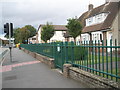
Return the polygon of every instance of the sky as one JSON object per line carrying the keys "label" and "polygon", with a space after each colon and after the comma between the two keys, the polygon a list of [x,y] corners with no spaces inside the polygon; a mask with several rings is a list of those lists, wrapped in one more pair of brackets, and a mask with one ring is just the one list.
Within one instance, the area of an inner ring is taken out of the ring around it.
{"label": "sky", "polygon": [[26,25],[31,25],[35,27],[37,29],[40,24],[46,24],[46,22],[52,22],[53,25],[62,25],[67,24],[67,19],[75,17],[75,16],[80,17],[80,15],[88,10],[88,5],[91,4],[93,4],[95,8],[96,7],[105,3],[105,0],[1,0],[0,3],[0,34],[2,33],[3,35],[3,25],[8,22],[8,23],[12,22],[13,23],[15,28],[20,27],[22,27]]}

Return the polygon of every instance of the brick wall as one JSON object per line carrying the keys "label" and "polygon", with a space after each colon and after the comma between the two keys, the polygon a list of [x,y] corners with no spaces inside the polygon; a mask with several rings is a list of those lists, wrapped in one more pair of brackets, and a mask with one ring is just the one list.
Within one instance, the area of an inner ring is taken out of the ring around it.
{"label": "brick wall", "polygon": [[115,89],[119,87],[120,89],[120,84],[111,80],[109,80],[107,79],[93,74],[82,70],[78,68],[73,67],[70,65],[65,64],[64,67],[63,75],[66,77],[69,77],[81,82],[82,83],[84,83],[87,87],[94,88],[111,88]]}
{"label": "brick wall", "polygon": [[39,60],[43,63],[47,64],[50,68],[54,68],[55,67],[54,63],[54,59],[52,58],[47,57],[34,52],[29,51],[23,48],[20,49],[22,50],[26,53],[29,54],[38,60]]}

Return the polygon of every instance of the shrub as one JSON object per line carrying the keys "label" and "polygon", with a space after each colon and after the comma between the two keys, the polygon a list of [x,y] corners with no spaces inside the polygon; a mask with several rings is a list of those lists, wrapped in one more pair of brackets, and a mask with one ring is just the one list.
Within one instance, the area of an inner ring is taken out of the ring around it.
{"label": "shrub", "polygon": [[74,59],[75,60],[86,60],[88,53],[87,52],[87,48],[81,47],[74,47],[73,51],[71,48],[68,48],[68,60],[71,60],[72,58],[72,54]]}

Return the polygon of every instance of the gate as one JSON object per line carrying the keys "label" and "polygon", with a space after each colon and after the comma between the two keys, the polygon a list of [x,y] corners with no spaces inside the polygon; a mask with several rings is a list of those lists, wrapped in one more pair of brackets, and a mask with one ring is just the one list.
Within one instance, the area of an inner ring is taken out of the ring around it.
{"label": "gate", "polygon": [[54,43],[54,47],[55,53],[54,52],[55,64],[56,68],[61,68],[59,69],[63,70],[63,64],[65,63],[64,56],[64,47],[62,42],[56,42],[58,43]]}

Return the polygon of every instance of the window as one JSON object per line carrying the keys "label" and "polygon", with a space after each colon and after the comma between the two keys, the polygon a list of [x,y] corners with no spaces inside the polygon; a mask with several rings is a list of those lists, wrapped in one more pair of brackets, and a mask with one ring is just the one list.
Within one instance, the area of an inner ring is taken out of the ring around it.
{"label": "window", "polygon": [[94,35],[94,40],[97,40],[97,34]]}
{"label": "window", "polygon": [[36,38],[32,38],[32,40],[36,40]]}
{"label": "window", "polygon": [[109,13],[99,13],[101,14],[97,14],[91,17],[86,19],[86,26],[88,26],[99,23],[103,22],[106,18],[108,14]]}
{"label": "window", "polygon": [[93,22],[93,18],[92,17],[88,19],[88,22],[90,26]]}
{"label": "window", "polygon": [[99,34],[97,34],[97,40],[99,40]]}
{"label": "window", "polygon": [[102,34],[100,34],[100,40],[102,43]]}
{"label": "window", "polygon": [[102,22],[100,21],[101,19],[101,15],[98,15],[97,20],[97,22]]}

